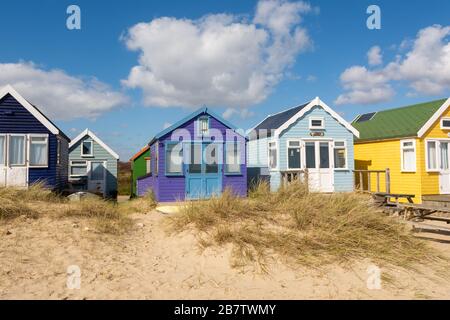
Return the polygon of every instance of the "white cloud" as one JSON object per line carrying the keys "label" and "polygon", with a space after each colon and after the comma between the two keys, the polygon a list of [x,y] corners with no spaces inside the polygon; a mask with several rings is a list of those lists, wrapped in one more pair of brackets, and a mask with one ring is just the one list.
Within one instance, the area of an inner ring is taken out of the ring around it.
{"label": "white cloud", "polygon": [[229,108],[225,110],[225,111],[222,115],[224,119],[231,119],[234,115],[238,115],[243,119],[247,119],[253,117],[255,113],[254,112],[247,109],[239,109]]}
{"label": "white cloud", "polygon": [[388,64],[383,68],[375,70],[369,70],[365,67],[361,66],[353,66],[345,70],[340,76],[341,84],[347,92],[337,97],[335,104],[367,104],[386,101],[392,98],[396,94],[392,88],[392,83],[397,82],[405,83],[412,89],[408,94],[409,97],[415,94],[436,95],[442,95],[450,90],[450,44],[448,40],[450,33],[450,26],[433,25],[419,31],[415,39],[412,43],[411,49],[405,54],[398,54],[393,61]]}
{"label": "white cloud", "polygon": [[71,76],[61,70],[45,70],[30,62],[21,62],[19,63],[0,63],[0,87],[10,84],[26,99],[35,105],[51,119],[66,120],[83,117],[94,118],[102,113],[122,105],[127,102],[126,96],[119,92],[114,91],[105,84],[94,78],[86,79]]}
{"label": "white cloud", "polygon": [[381,48],[378,46],[374,46],[367,52],[368,60],[369,65],[374,66],[382,64],[382,59]]}
{"label": "white cloud", "polygon": [[166,129],[170,127],[171,125],[172,127],[172,123],[168,122],[165,122],[163,125],[163,129]]}
{"label": "white cloud", "polygon": [[248,107],[264,100],[294,62],[297,55],[303,50],[310,48],[311,42],[306,30],[300,26],[302,16],[313,9],[305,2],[289,2],[285,0],[261,0],[257,5],[256,12],[252,21],[235,15],[223,14],[208,15],[196,20],[161,17],[146,23],[139,23],[129,29],[124,41],[129,49],[140,53],[138,65],[132,68],[127,79],[122,82],[129,87],[142,89],[144,103],[148,106],[170,107],[174,106],[197,107],[201,105],[214,106],[225,106],[234,109]]}

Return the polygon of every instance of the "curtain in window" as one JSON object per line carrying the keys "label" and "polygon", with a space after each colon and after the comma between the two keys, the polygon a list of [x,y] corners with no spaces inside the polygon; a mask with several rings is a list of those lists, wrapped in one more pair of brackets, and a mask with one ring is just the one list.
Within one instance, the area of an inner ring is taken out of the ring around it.
{"label": "curtain in window", "polygon": [[272,168],[272,169],[277,167],[277,151],[276,146],[275,144],[271,145],[269,143],[269,167]]}
{"label": "curtain in window", "polygon": [[430,141],[427,143],[428,159],[428,168],[431,169],[437,169],[436,148],[436,142],[434,141]]}
{"label": "curtain in window", "polygon": [[32,166],[43,165],[47,165],[47,153],[48,155],[47,148],[47,139],[45,138],[33,138],[32,136],[30,144],[30,165]]}
{"label": "curtain in window", "polygon": [[9,161],[10,165],[24,165],[25,161],[25,137],[23,136],[10,136],[9,151]]}
{"label": "curtain in window", "polygon": [[414,149],[404,149],[403,152],[403,169],[407,171],[411,171],[415,170],[415,154]]}
{"label": "curtain in window", "polygon": [[166,171],[169,173],[182,173],[183,156],[182,151],[182,147],[181,143],[177,144],[167,145],[167,152],[166,157],[167,161],[166,165],[167,165]]}
{"label": "curtain in window", "polygon": [[0,136],[0,165],[4,165],[5,163],[5,147],[6,137],[4,136]]}
{"label": "curtain in window", "polygon": [[441,142],[440,146],[441,154],[441,169],[447,170],[449,169],[449,165],[448,148],[448,143],[445,142]]}
{"label": "curtain in window", "polygon": [[334,151],[334,156],[335,168],[346,168],[346,152],[345,148],[335,148]]}

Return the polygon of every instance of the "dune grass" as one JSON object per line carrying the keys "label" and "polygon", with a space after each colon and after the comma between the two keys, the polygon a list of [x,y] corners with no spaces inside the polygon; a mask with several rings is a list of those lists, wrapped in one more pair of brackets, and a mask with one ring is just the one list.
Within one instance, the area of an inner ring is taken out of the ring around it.
{"label": "dune grass", "polygon": [[144,213],[144,214],[148,213],[154,209],[156,208],[157,204],[154,194],[152,191],[148,191],[143,197],[139,197],[131,199],[130,200],[126,202],[121,204],[121,209],[129,213]]}
{"label": "dune grass", "polygon": [[79,201],[68,201],[68,199],[53,192],[47,188],[42,183],[38,183],[31,186],[27,189],[7,188],[0,188],[0,221],[12,220],[12,219],[23,216],[29,218],[38,218],[44,215],[50,217],[62,219],[69,218],[74,218],[85,219],[93,228],[96,232],[114,234],[121,234],[127,232],[130,228],[131,224],[131,220],[127,213],[119,209],[118,205],[114,202],[101,199],[96,197],[83,199]]}
{"label": "dune grass", "polygon": [[402,223],[384,215],[372,205],[369,197],[354,193],[319,194],[310,192],[304,184],[297,182],[282,188],[277,192],[271,193],[266,183],[259,183],[250,193],[248,199],[236,197],[229,189],[220,196],[206,201],[186,203],[178,215],[173,216],[170,221],[171,229],[177,232],[184,230],[189,226],[200,232],[200,243],[204,246],[217,246],[232,245],[232,266],[244,266],[254,262],[264,269],[270,258],[282,258],[288,264],[319,267],[331,263],[350,263],[357,259],[370,259],[373,263],[394,265],[402,267],[412,267],[421,263],[435,261],[442,259],[422,241],[413,236]]}

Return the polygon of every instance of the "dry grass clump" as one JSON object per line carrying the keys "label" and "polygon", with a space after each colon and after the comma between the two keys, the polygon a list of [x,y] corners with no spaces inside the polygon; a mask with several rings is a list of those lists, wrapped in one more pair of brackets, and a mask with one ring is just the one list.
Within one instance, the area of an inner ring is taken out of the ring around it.
{"label": "dry grass clump", "polygon": [[404,224],[384,215],[371,205],[367,196],[350,193],[322,194],[309,192],[305,184],[297,182],[281,189],[277,192],[271,193],[268,186],[264,183],[258,185],[250,193],[248,199],[239,198],[227,190],[219,197],[205,201],[188,203],[182,209],[180,213],[171,219],[171,227],[177,231],[182,231],[189,225],[201,232],[201,242],[204,246],[233,244],[233,264],[239,267],[253,261],[264,267],[269,257],[283,257],[286,262],[311,266],[319,266],[335,262],[348,263],[358,259],[368,258],[375,263],[408,267],[437,259],[435,253],[422,241],[416,238],[406,230]]}
{"label": "dry grass clump", "polygon": [[49,189],[45,187],[45,183],[39,182],[34,184],[27,188],[18,188],[4,187],[0,188],[0,200],[9,199],[13,201],[28,202],[33,201],[56,202],[60,202],[64,199],[53,192]]}
{"label": "dry grass clump", "polygon": [[124,203],[120,204],[121,208],[126,211],[130,213],[141,213],[145,214],[150,212],[151,211],[156,208],[157,204],[154,194],[150,189],[143,197],[134,198]]}
{"label": "dry grass clump", "polygon": [[60,215],[62,217],[72,217],[85,218],[94,222],[95,231],[102,233],[117,234],[122,234],[129,230],[132,224],[132,221],[128,215],[124,214],[120,211],[115,203],[98,198],[86,198],[79,201],[74,201],[67,204]]}
{"label": "dry grass clump", "polygon": [[10,199],[6,198],[0,198],[0,220],[7,220],[16,218],[20,216],[24,216],[32,218],[36,218],[38,216],[38,212],[33,209],[26,204],[21,201],[17,200],[14,201]]}

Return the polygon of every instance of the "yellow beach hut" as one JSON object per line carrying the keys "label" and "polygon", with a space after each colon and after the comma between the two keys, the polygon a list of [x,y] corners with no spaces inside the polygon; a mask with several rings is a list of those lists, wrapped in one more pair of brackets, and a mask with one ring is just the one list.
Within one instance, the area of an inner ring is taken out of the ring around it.
{"label": "yellow beach hut", "polygon": [[[360,133],[360,138],[355,140],[355,170],[382,170],[389,169],[389,178],[390,193],[407,194],[415,194],[414,203],[424,203],[436,201],[450,201],[450,98],[410,106],[359,115],[355,119],[352,124]],[[371,190],[375,190],[375,179],[370,180]]]}

